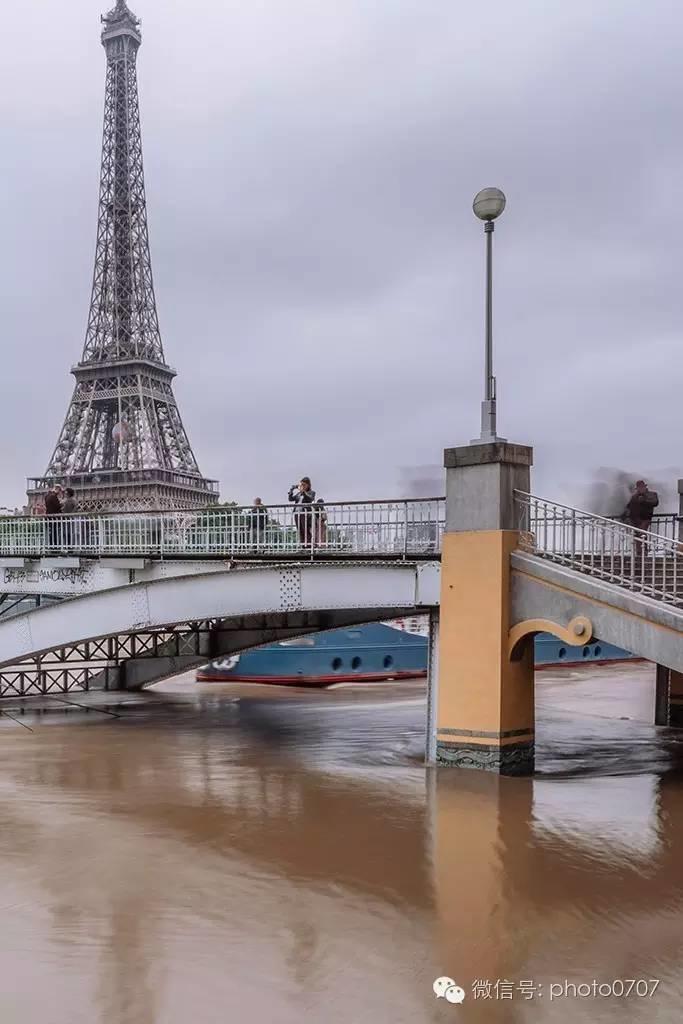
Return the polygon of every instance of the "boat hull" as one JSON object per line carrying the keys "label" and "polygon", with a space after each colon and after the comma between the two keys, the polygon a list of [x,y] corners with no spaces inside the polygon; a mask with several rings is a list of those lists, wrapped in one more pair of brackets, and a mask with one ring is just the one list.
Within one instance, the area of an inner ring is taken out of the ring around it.
{"label": "boat hull", "polygon": [[[336,630],[265,646],[205,667],[196,673],[197,682],[225,682],[309,688],[325,688],[342,683],[362,684],[405,679],[423,678],[427,675],[428,645],[425,620],[406,623],[378,623],[351,629]],[[596,642],[580,647],[571,647],[544,633],[535,640],[535,660],[537,669],[602,663],[633,659],[631,655],[611,645]]]}
{"label": "boat hull", "polygon": [[554,637],[543,634],[535,638],[535,663],[536,669],[554,668],[558,666],[575,667],[589,663],[596,664],[636,660],[632,654],[613,645],[598,641],[582,646],[575,647],[567,645]]}

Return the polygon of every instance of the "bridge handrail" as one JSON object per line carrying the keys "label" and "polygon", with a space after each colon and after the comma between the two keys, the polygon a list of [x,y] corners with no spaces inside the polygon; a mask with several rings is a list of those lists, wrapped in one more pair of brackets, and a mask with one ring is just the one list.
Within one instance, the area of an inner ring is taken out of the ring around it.
{"label": "bridge handrail", "polygon": [[[254,506],[246,505],[215,504],[189,508],[166,509],[160,508],[147,508],[124,510],[115,512],[97,511],[78,511],[75,515],[84,518],[98,518],[110,516],[123,517],[137,517],[150,515],[193,514],[214,514],[224,512],[239,512],[248,513]],[[337,506],[384,505],[407,505],[425,503],[445,502],[445,495],[420,498],[358,499],[343,501],[323,502],[325,509],[333,508]],[[44,519],[44,513],[19,514],[11,513],[0,516],[0,523],[4,520],[14,521]],[[293,504],[284,502],[276,505],[264,505],[261,507],[271,510],[293,508]]]}
{"label": "bridge handrail", "polygon": [[[631,530],[636,534],[648,534],[648,530],[639,529],[627,522],[620,516],[606,516],[576,508],[570,505],[564,505],[560,502],[552,501],[548,498],[541,498],[537,495],[532,495],[524,490],[515,490],[515,504],[529,506],[532,501],[538,505],[551,506],[564,512],[570,512],[577,521],[590,520],[612,527],[616,526],[625,529]],[[675,512],[658,512],[653,515],[651,519],[668,520],[675,522],[683,522],[683,516]],[[561,514],[558,519],[567,518]]]}
{"label": "bridge handrail", "polygon": [[[679,588],[683,583],[683,569],[681,562],[683,543],[677,536],[669,537],[656,531],[642,530],[624,522],[591,513],[521,491],[515,491],[514,499],[518,514],[518,525],[522,534],[521,547],[536,555],[629,589],[674,604],[683,604],[683,593],[679,595]],[[681,522],[679,515],[665,518],[675,525]]]}
{"label": "bridge handrail", "polygon": [[[605,520],[610,523],[629,525],[626,520],[623,514],[618,516],[603,516],[599,514],[586,512],[556,503],[548,500],[548,504],[556,505],[559,508],[576,512],[576,516],[577,520],[589,520],[600,519]],[[678,513],[655,513],[653,516],[653,521],[666,522],[676,522],[683,523],[683,516]],[[538,498],[537,501],[544,501],[547,499]],[[525,492],[517,492],[521,494]]]}
{"label": "bridge handrail", "polygon": [[123,556],[223,557],[333,554],[403,556],[439,553],[445,521],[445,498],[410,498],[387,501],[355,501],[305,505],[284,504],[265,506],[211,506],[204,509],[174,510],[5,517],[0,518],[0,557],[36,557],[60,555],[79,555],[84,557]]}

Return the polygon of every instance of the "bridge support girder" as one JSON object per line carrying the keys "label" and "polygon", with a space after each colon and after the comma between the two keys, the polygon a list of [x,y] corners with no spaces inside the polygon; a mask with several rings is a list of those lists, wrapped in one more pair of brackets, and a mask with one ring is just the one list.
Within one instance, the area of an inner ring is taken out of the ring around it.
{"label": "bridge support girder", "polygon": [[655,724],[659,726],[668,726],[678,728],[683,728],[683,673],[674,670],[657,663],[656,673]]}
{"label": "bridge support girder", "polygon": [[438,665],[438,690],[428,748],[437,764],[480,769],[504,775],[530,774],[534,767],[534,667],[532,638],[521,643],[513,660],[508,643],[511,618],[510,554],[520,543],[514,516],[514,490],[529,491],[532,449],[500,442],[450,449],[444,454],[447,473],[446,531],[443,542]]}
{"label": "bridge support girder", "polygon": [[98,640],[77,642],[17,662],[0,668],[0,698],[46,695],[82,690],[139,690],[215,660],[256,647],[319,632],[423,613],[425,609],[417,605],[350,609],[270,611],[212,620],[203,620],[109,636]]}

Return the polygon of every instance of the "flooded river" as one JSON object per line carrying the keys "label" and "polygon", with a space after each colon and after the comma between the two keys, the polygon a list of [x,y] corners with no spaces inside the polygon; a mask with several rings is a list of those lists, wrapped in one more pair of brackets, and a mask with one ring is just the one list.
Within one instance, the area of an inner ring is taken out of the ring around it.
{"label": "flooded river", "polygon": [[[189,676],[140,697],[91,696],[94,709],[74,707],[68,698],[35,701],[22,716],[18,702],[5,703],[0,725],[0,1021],[4,1024],[337,1024],[395,1024],[450,1021],[541,1022],[679,1021],[682,1013],[683,895],[683,736],[652,728],[653,672],[649,665],[544,672],[539,676],[537,774],[533,780],[503,779],[457,770],[426,771],[423,765],[425,707],[423,684],[390,684],[318,693],[192,683]],[[447,975],[466,995],[461,1005],[434,996],[433,981]]]}

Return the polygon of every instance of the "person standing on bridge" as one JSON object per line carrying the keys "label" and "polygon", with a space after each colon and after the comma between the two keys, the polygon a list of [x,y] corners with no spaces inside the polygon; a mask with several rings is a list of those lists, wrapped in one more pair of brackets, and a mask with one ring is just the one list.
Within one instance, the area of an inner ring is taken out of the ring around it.
{"label": "person standing on bridge", "polygon": [[266,530],[268,523],[268,509],[264,506],[261,497],[256,497],[249,512],[249,529],[251,542],[255,551],[264,546],[266,539]]}
{"label": "person standing on bridge", "polygon": [[310,546],[312,539],[313,520],[312,515],[312,507],[316,500],[316,493],[312,488],[310,477],[303,477],[299,483],[291,486],[287,500],[295,503],[297,507],[294,512],[294,519],[299,541],[302,546]]}
{"label": "person standing on bridge", "polygon": [[47,518],[47,546],[51,549],[58,546],[59,525],[53,518],[60,515],[62,510],[61,502],[56,488],[49,488],[44,498],[45,508],[45,514]]}
{"label": "person standing on bridge", "polygon": [[327,542],[327,517],[324,500],[318,497],[314,503],[313,516],[313,538],[314,546],[319,547],[325,546]]}
{"label": "person standing on bridge", "polygon": [[[63,527],[64,531],[67,550],[73,550],[77,543],[76,535],[78,524],[74,522],[67,521]],[[77,512],[78,508],[73,488],[67,487],[65,493],[65,499],[62,506],[62,513],[71,515]]]}
{"label": "person standing on bridge", "polygon": [[70,487],[65,490],[65,499],[62,508],[62,512],[68,514],[74,513],[78,511],[77,503],[75,499],[75,491]]}
{"label": "person standing on bridge", "polygon": [[61,503],[59,498],[55,489],[51,488],[46,492],[44,501],[45,509],[45,514],[48,516],[59,515],[61,512]]}
{"label": "person standing on bridge", "polygon": [[[657,493],[649,490],[645,481],[639,480],[636,484],[636,489],[626,508],[626,519],[635,528],[646,532],[650,530],[655,509],[659,504],[659,499]],[[637,540],[637,547],[642,554],[645,549],[644,540]]]}

